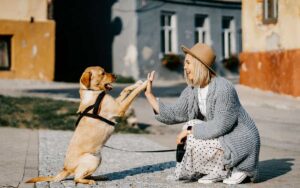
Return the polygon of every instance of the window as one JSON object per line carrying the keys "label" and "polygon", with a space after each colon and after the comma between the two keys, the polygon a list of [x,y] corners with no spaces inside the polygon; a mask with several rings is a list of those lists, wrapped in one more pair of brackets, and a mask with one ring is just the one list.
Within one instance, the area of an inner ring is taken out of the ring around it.
{"label": "window", "polygon": [[176,17],[175,13],[169,12],[165,12],[165,11],[161,13],[161,51],[163,54],[172,53],[177,53],[177,28]]}
{"label": "window", "polygon": [[7,35],[0,35],[0,70],[9,70],[11,66],[10,60],[11,62],[11,49],[10,51],[11,44],[11,36]]}
{"label": "window", "polygon": [[236,53],[236,48],[235,29],[235,25],[233,17],[228,17],[226,16],[222,18],[222,48],[223,46],[222,54],[224,59],[229,58],[231,55]]}
{"label": "window", "polygon": [[277,22],[278,14],[278,0],[263,0],[263,23],[268,24],[272,23],[276,23]]}
{"label": "window", "polygon": [[209,21],[207,15],[199,15],[199,14],[195,16],[195,43],[202,42],[200,43],[205,43],[209,45],[210,45],[210,36]]}

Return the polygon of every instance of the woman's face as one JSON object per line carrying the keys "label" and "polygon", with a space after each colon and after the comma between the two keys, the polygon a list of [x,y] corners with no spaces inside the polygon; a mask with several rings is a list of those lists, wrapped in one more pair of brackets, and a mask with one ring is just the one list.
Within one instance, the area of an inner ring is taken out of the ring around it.
{"label": "woman's face", "polygon": [[192,61],[193,57],[191,55],[187,54],[185,58],[184,66],[184,70],[188,79],[191,81],[193,81],[194,75],[194,63]]}

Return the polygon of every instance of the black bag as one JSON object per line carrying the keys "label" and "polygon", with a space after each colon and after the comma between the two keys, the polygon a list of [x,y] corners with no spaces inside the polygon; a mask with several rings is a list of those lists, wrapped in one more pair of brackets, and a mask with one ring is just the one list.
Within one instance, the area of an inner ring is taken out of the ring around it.
{"label": "black bag", "polygon": [[186,150],[185,149],[185,142],[177,145],[176,156],[176,161],[180,163],[181,162]]}

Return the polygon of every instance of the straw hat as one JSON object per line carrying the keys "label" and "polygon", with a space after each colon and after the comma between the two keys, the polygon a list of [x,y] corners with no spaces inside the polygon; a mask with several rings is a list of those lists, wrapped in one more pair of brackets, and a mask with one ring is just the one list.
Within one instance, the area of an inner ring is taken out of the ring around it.
{"label": "straw hat", "polygon": [[192,56],[198,60],[208,68],[212,73],[216,75],[216,73],[212,68],[212,66],[215,60],[216,56],[212,48],[205,44],[201,43],[197,43],[190,49],[186,47],[183,44],[181,47],[184,53],[192,55]]}

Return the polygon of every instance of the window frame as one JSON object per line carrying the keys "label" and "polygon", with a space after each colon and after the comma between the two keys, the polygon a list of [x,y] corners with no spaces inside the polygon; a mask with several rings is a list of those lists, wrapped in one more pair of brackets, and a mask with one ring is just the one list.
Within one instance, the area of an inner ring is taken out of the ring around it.
{"label": "window frame", "polygon": [[[195,17],[195,25],[194,23],[195,31],[195,43],[201,42],[209,45],[211,44],[210,31],[210,23],[208,15],[204,14],[196,14]],[[197,26],[197,20],[198,18],[203,19],[203,25],[201,26]],[[201,37],[202,41],[199,40]],[[204,38],[203,36],[204,33]]]}
{"label": "window frame", "polygon": [[[223,16],[222,19],[222,53],[223,59],[227,59],[228,58],[237,52],[236,45],[236,41],[237,41],[236,37],[235,26],[235,20],[233,16]],[[224,28],[223,26],[223,22],[224,20],[228,20],[229,22],[229,26],[228,28]]]}
{"label": "window frame", "polygon": [[[173,11],[161,11],[160,16],[161,21],[160,24],[160,33],[161,31],[160,38],[161,45],[160,52],[163,54],[177,54],[178,52],[177,30],[177,16],[175,12]],[[169,19],[165,16],[170,16],[170,24],[169,26],[165,21]],[[162,19],[164,19],[164,24],[162,23]],[[164,34],[164,37],[162,37],[162,34]]]}
{"label": "window frame", "polygon": [[0,71],[4,71],[11,70],[11,62],[12,58],[11,53],[12,39],[12,35],[4,35],[0,34],[0,40],[6,41],[5,42],[7,45],[7,56],[8,66],[6,67],[0,65]]}
{"label": "window frame", "polygon": [[[277,23],[278,19],[278,0],[263,0],[263,7],[262,5],[263,9],[263,14],[262,19],[263,17],[263,23],[266,24],[273,24]],[[272,9],[272,11],[270,15],[268,9],[269,3],[271,3]]]}

